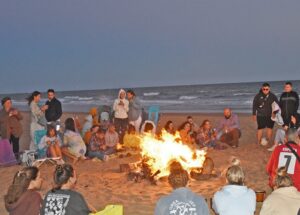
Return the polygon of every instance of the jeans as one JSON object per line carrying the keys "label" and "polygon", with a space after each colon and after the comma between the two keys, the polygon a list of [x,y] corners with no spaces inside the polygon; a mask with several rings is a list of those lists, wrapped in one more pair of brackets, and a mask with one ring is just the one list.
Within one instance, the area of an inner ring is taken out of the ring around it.
{"label": "jeans", "polygon": [[88,153],[88,157],[92,158],[96,158],[95,157],[102,160],[104,159],[105,153],[100,151],[89,151]]}
{"label": "jeans", "polygon": [[19,159],[19,137],[14,137],[16,136],[12,135],[10,137],[10,143],[11,143],[13,147],[13,151],[17,160]]}

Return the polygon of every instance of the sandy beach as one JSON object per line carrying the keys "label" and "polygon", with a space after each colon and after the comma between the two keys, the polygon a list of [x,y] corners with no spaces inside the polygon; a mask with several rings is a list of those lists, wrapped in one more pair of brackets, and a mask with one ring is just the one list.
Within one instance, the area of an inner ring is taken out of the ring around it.
{"label": "sandy beach", "polygon": [[[171,187],[164,181],[159,182],[158,185],[151,185],[149,181],[144,180],[140,183],[128,181],[126,173],[119,173],[119,164],[133,162],[139,159],[139,155],[134,155],[130,157],[120,158],[118,157],[112,158],[106,162],[88,160],[78,162],[75,166],[79,179],[76,189],[83,194],[88,202],[98,210],[102,209],[109,204],[122,204],[124,207],[124,215],[140,215],[153,214],[155,205],[158,199],[162,196],[171,192]],[[250,114],[238,114],[240,120],[242,132],[242,136],[240,140],[240,147],[235,149],[229,148],[225,150],[209,150],[207,156],[211,157],[214,161],[216,170],[220,172],[227,168],[230,157],[234,156],[240,159],[246,173],[246,185],[255,190],[265,190],[268,195],[271,191],[268,185],[268,177],[265,171],[265,167],[270,155],[265,147],[255,144],[256,125],[251,119]],[[192,190],[208,199],[226,183],[223,177],[219,177],[204,181],[190,181],[189,186]],[[1,167],[0,170],[1,177],[0,182],[0,214],[7,214],[3,202],[3,198],[12,179],[15,172],[21,168],[21,166],[13,166],[11,167]],[[29,126],[30,120],[28,112],[23,112],[24,119],[22,121],[24,132],[20,142],[21,150],[28,148],[30,140],[29,131]],[[52,179],[53,167],[44,165],[41,170],[44,181],[41,192],[43,196],[52,186]],[[176,126],[180,125],[185,119],[188,114],[167,113],[169,114],[162,114],[158,127],[161,128],[167,120],[172,120]],[[215,127],[221,118],[223,114],[198,114],[192,113],[194,120],[198,125],[205,119],[210,119]],[[64,113],[61,121],[75,114],[73,113]],[[82,123],[85,113],[76,113]],[[256,213],[258,215],[262,203],[258,203]]]}

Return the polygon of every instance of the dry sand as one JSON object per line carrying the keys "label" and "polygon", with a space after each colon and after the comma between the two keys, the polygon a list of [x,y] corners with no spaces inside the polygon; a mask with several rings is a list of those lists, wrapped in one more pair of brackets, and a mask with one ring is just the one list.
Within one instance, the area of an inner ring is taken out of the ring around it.
{"label": "dry sand", "polygon": [[[79,176],[78,183],[76,189],[84,195],[87,201],[97,209],[101,210],[108,204],[122,204],[124,207],[124,215],[140,215],[153,214],[154,208],[157,201],[160,197],[171,192],[171,189],[167,182],[160,182],[155,186],[145,180],[140,183],[131,182],[127,180],[126,173],[119,173],[119,164],[137,161],[140,156],[133,156],[124,158],[113,158],[106,162],[87,160],[78,163],[74,166]],[[230,148],[218,151],[214,150],[210,150],[207,155],[214,160],[216,170],[220,172],[227,168],[230,157],[234,156],[239,158],[246,173],[246,185],[255,190],[266,190],[268,195],[271,191],[268,185],[268,177],[265,171],[265,167],[270,155],[266,148],[255,144],[255,123],[251,120],[251,116],[247,114],[238,114],[241,123],[242,135],[240,142],[240,147],[235,149]],[[215,192],[225,185],[225,181],[223,177],[219,177],[206,181],[191,181],[188,186],[195,192],[207,198],[211,198]],[[21,166],[14,166],[10,167],[0,167],[0,214],[7,214],[4,207],[3,198],[12,179],[15,172],[21,168]],[[52,186],[52,179],[53,167],[45,165],[41,167],[42,176],[45,180],[41,192],[43,196]],[[29,113],[25,112],[23,122],[24,133],[21,139],[21,149],[26,149],[29,145],[30,140],[29,133]],[[172,120],[177,126],[186,119],[187,114],[162,114],[158,128],[168,120]],[[191,114],[195,122],[199,124],[205,119],[210,119],[215,126],[222,116],[221,114]],[[67,117],[73,116],[72,112],[63,114],[62,122]],[[82,123],[85,113],[77,113],[77,114]],[[256,213],[258,215],[262,203],[258,203]]]}

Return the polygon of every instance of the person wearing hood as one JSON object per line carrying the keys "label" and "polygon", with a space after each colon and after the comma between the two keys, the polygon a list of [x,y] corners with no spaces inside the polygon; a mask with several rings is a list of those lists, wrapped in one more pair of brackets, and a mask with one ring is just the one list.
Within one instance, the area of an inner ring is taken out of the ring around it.
{"label": "person wearing hood", "polygon": [[284,214],[288,215],[293,214],[300,214],[300,194],[297,190],[293,185],[292,179],[290,177],[287,173],[286,167],[280,167],[277,172],[277,174],[275,180],[275,189],[267,198],[263,203],[261,211],[260,210],[260,215],[280,215]]}
{"label": "person wearing hood", "polygon": [[160,198],[156,205],[154,215],[176,214],[180,214],[185,215],[191,214],[204,215],[209,215],[209,210],[207,204],[202,196],[196,194],[186,187],[189,181],[189,177],[187,171],[183,169],[179,162],[175,161],[170,166],[170,174],[168,178],[169,183],[172,187],[174,189],[172,193],[167,196]]}
{"label": "person wearing hood", "polygon": [[263,84],[258,94],[254,97],[252,110],[253,120],[257,122],[257,142],[258,144],[262,144],[266,141],[262,141],[263,131],[266,127],[267,135],[267,141],[270,141],[272,137],[273,128],[274,126],[274,122],[271,118],[273,113],[272,112],[272,103],[274,102],[279,103],[277,98],[270,90],[270,84],[268,83],[263,83]]}
{"label": "person wearing hood", "polygon": [[221,190],[215,193],[213,198],[212,207],[216,214],[221,215],[253,215],[255,211],[256,207],[256,194],[252,189],[248,188],[244,185],[245,177],[244,172],[239,165],[233,165],[228,168],[226,173],[226,177],[228,185],[224,186]]}
{"label": "person wearing hood", "polygon": [[20,215],[18,214],[27,215],[40,215],[40,210],[42,203],[42,198],[39,192],[35,191],[40,189],[42,184],[42,178],[41,180],[39,169],[36,167],[25,167],[25,168],[17,172],[15,175],[12,183],[8,189],[8,191],[4,198],[5,206],[6,210],[8,211],[10,215]]}
{"label": "person wearing hood", "polygon": [[121,138],[120,139],[122,143],[122,140],[126,130],[127,130],[128,120],[129,103],[127,99],[126,98],[126,92],[124,89],[120,89],[118,96],[118,97],[114,102],[113,106],[114,116],[114,122],[116,129],[117,133],[119,134]]}
{"label": "person wearing hood", "polygon": [[291,120],[291,116],[296,115],[299,107],[299,97],[297,92],[293,91],[292,84],[291,82],[286,82],[284,88],[284,92],[281,94],[279,104],[281,109],[281,113],[284,123],[284,127],[288,128],[289,127],[290,127]]}

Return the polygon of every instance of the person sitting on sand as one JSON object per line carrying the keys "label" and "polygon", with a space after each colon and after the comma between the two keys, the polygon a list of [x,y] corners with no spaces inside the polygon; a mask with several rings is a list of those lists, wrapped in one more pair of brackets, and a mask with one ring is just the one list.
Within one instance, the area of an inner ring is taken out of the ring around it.
{"label": "person sitting on sand", "polygon": [[141,131],[142,136],[144,134],[150,134],[155,135],[156,131],[156,127],[153,121],[147,120],[146,120],[142,126]]}
{"label": "person sitting on sand", "polygon": [[105,153],[106,149],[105,136],[105,132],[103,129],[99,129],[97,132],[92,135],[90,142],[88,145],[88,156],[91,158],[98,158],[98,159],[106,161],[108,158],[108,157]]}
{"label": "person sitting on sand", "polygon": [[191,127],[191,129],[190,134],[192,138],[196,139],[197,133],[199,129],[199,128],[198,124],[195,123],[192,116],[187,116],[186,121],[190,123]]}
{"label": "person sitting on sand", "polygon": [[117,132],[116,133],[114,124],[110,124],[108,127],[108,129],[105,134],[105,143],[107,147],[106,148],[105,154],[109,155],[115,153],[116,151],[117,146],[119,143],[119,136]]}
{"label": "person sitting on sand", "polygon": [[41,195],[37,190],[41,190],[42,181],[38,167],[26,167],[17,172],[14,177],[12,183],[9,187],[7,193],[4,197],[5,207],[7,211],[8,211],[10,215],[20,215],[18,214],[27,215],[39,215],[41,206],[43,201]]}
{"label": "person sitting on sand", "polygon": [[139,148],[140,146],[141,141],[140,137],[136,134],[135,127],[133,125],[129,124],[128,127],[128,129],[125,135],[124,134],[123,145],[124,147],[135,148]]}
{"label": "person sitting on sand", "polygon": [[278,169],[277,174],[275,178],[275,184],[274,189],[275,189],[267,198],[263,203],[262,208],[260,212],[260,215],[270,215],[295,214],[300,214],[300,194],[297,190],[293,185],[292,179],[290,177],[287,173],[286,167],[282,167]]}
{"label": "person sitting on sand", "polygon": [[48,125],[47,130],[47,134],[41,138],[39,145],[38,143],[38,148],[41,149],[47,149],[44,151],[48,151],[49,152],[51,157],[58,157],[62,158],[61,145],[62,145],[61,140],[59,136],[56,131],[55,127],[52,125]]}
{"label": "person sitting on sand", "polygon": [[165,131],[169,133],[170,134],[175,135],[176,131],[176,130],[172,121],[171,120],[167,121],[167,122],[164,127]]}
{"label": "person sitting on sand", "polygon": [[244,171],[242,170],[241,166],[237,165],[233,165],[228,168],[226,173],[226,177],[228,185],[224,186],[221,190],[215,193],[213,198],[212,207],[216,214],[221,215],[240,215],[242,214],[253,215],[255,211],[256,207],[256,194],[252,189],[248,188],[244,185],[245,177]]}
{"label": "person sitting on sand", "polygon": [[222,142],[227,144],[234,148],[238,147],[239,145],[239,138],[241,137],[241,133],[239,121],[238,116],[235,114],[233,114],[230,108],[225,108],[224,111],[224,118],[220,121],[218,126],[217,129],[218,135],[217,139],[218,139]]}
{"label": "person sitting on sand", "polygon": [[98,125],[93,125],[90,129],[89,131],[85,132],[85,134],[83,138],[84,141],[87,146],[90,142],[92,135],[96,133],[100,128],[100,126]]}
{"label": "person sitting on sand", "polygon": [[179,130],[179,132],[182,143],[187,144],[189,145],[194,143],[195,141],[196,140],[192,138],[190,133],[191,129],[191,125],[190,123],[186,121],[187,122],[185,122],[180,126],[178,130]]}
{"label": "person sitting on sand", "polygon": [[173,188],[173,192],[167,196],[161,197],[156,205],[154,214],[156,215],[177,214],[181,214],[186,215],[190,214],[205,215],[209,215],[209,210],[207,204],[202,196],[193,193],[190,189],[186,187],[189,181],[189,176],[187,171],[183,169],[179,162],[175,161],[170,166],[170,174],[168,177],[168,181],[172,188]]}
{"label": "person sitting on sand", "polygon": [[75,187],[77,181],[76,172],[70,164],[64,164],[62,165],[57,165],[55,169],[54,175],[54,179],[55,187],[47,193],[42,204],[41,215],[55,214],[74,215],[88,215],[91,211],[88,205],[83,196],[79,193],[73,190]]}
{"label": "person sitting on sand", "polygon": [[300,191],[300,145],[296,143],[299,141],[297,131],[294,129],[288,129],[286,136],[286,143],[278,146],[276,147],[271,156],[266,168],[269,175],[269,184],[271,188],[274,188],[274,181],[278,167],[286,166],[287,170],[287,172],[291,177],[293,181],[294,186]]}
{"label": "person sitting on sand", "polygon": [[299,129],[300,125],[300,115],[297,113],[293,115],[292,114],[290,122],[288,126],[283,126],[282,128],[278,128],[276,132],[276,134],[274,140],[274,145],[267,150],[269,151],[273,151],[276,147],[277,146],[281,144],[284,144],[285,139],[285,135],[288,128],[290,128]]}
{"label": "person sitting on sand", "polygon": [[77,131],[76,133],[75,125],[75,121],[71,118],[67,118],[65,121],[65,131],[63,141],[65,147],[67,147],[68,151],[72,154],[76,156],[78,158],[82,157],[84,158],[86,151],[86,146],[81,136]]}
{"label": "person sitting on sand", "polygon": [[200,144],[200,147],[210,147],[214,148],[216,145],[216,138],[217,134],[215,129],[213,129],[210,121],[206,119],[206,120],[203,121],[197,133],[197,137],[196,141],[199,146]]}

